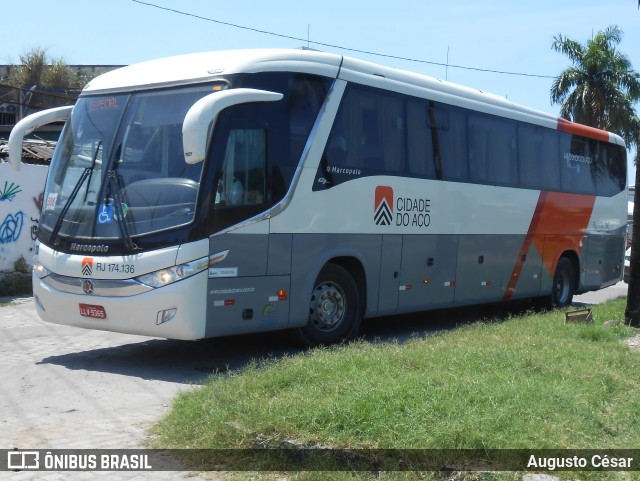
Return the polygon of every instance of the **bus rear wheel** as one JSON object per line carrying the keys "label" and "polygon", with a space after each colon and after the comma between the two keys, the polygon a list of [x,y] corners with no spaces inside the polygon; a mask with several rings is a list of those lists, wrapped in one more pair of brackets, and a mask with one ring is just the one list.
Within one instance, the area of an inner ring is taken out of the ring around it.
{"label": "bus rear wheel", "polygon": [[309,303],[309,318],[306,326],[299,329],[297,333],[300,341],[307,346],[327,345],[351,340],[357,336],[361,319],[359,290],[357,284],[347,270],[336,264],[326,264],[320,272],[314,284]]}
{"label": "bus rear wheel", "polygon": [[563,257],[558,261],[553,280],[552,289],[550,297],[550,303],[552,307],[563,307],[571,305],[576,288],[575,275],[575,269],[573,264],[567,257]]}

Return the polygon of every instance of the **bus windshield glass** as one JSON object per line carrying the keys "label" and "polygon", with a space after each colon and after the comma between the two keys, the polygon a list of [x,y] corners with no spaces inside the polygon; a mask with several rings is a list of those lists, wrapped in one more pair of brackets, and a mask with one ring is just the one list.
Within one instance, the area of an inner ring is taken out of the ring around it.
{"label": "bus windshield glass", "polygon": [[51,233],[51,237],[111,239],[143,235],[184,225],[193,221],[202,164],[188,165],[184,160],[182,145],[182,124],[187,111],[199,99],[211,92],[211,87],[200,87],[160,90],[119,95],[80,97],[63,131],[59,146],[54,155],[44,194],[44,202],[40,228]]}

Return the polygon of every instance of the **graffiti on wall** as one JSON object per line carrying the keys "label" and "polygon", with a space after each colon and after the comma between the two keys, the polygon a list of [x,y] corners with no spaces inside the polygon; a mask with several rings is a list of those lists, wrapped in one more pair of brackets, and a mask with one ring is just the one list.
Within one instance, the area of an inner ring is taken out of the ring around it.
{"label": "graffiti on wall", "polygon": [[5,181],[4,187],[0,192],[0,201],[13,201],[13,200],[20,191],[21,193],[21,188],[17,185],[12,182],[10,185],[8,181]]}
{"label": "graffiti on wall", "polygon": [[0,244],[6,244],[16,242],[20,237],[20,236],[24,222],[24,213],[20,211],[15,213],[15,215],[9,213],[5,218],[0,225]]}
{"label": "graffiti on wall", "polygon": [[12,271],[16,261],[23,257],[29,265],[33,263],[34,248],[38,230],[38,222],[44,197],[43,193],[48,167],[28,164],[22,164],[19,171],[13,170],[9,163],[0,163],[0,271]]}
{"label": "graffiti on wall", "polygon": [[44,197],[44,193],[45,192],[41,191],[38,197],[33,196],[32,198],[36,207],[37,207],[39,213],[42,209],[42,208]]}
{"label": "graffiti on wall", "polygon": [[32,241],[36,241],[37,240],[38,228],[39,221],[36,217],[35,219],[31,217],[30,216],[31,223],[32,221],[31,232],[31,237]]}

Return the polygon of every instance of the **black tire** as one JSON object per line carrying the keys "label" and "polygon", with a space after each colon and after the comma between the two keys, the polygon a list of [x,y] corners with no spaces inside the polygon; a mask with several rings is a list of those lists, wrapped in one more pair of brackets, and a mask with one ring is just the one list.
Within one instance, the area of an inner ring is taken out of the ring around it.
{"label": "black tire", "polygon": [[297,336],[299,341],[306,346],[310,347],[350,341],[358,335],[361,319],[360,295],[357,284],[347,270],[337,264],[328,264],[323,267],[316,280],[310,296],[309,319],[307,325],[297,330]]}
{"label": "black tire", "polygon": [[550,298],[550,303],[552,307],[563,307],[571,305],[576,289],[576,271],[572,262],[567,257],[562,257],[558,262],[554,276]]}

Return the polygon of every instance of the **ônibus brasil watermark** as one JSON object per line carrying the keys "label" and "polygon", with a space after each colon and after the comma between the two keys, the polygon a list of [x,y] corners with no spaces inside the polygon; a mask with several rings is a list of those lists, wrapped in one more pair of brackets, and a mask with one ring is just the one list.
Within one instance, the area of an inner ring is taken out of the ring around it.
{"label": "\u00f4nibus brasil watermark", "polygon": [[442,470],[465,471],[527,471],[544,472],[567,471],[640,471],[640,450],[589,450],[463,449],[328,449],[283,442],[275,447],[264,447],[252,449],[184,449],[180,450],[142,449],[0,449],[0,471],[361,471],[437,471]]}

